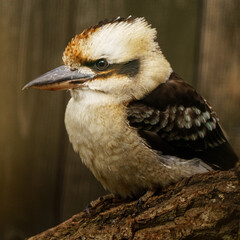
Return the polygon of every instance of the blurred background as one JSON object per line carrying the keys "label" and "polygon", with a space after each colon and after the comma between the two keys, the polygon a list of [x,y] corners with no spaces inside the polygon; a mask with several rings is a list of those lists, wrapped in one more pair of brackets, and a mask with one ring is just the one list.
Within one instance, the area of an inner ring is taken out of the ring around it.
{"label": "blurred background", "polygon": [[21,88],[29,81],[46,72],[62,64],[62,53],[69,40],[85,28],[107,18],[132,15],[137,16],[144,16],[158,31],[158,40],[165,55],[172,65],[173,69],[188,82],[192,84],[210,102],[220,119],[236,152],[240,154],[240,9],[240,0],[167,0],[67,0],[53,0],[49,1],[41,0],[0,0],[0,108],[1,112],[0,123],[0,239],[9,240],[22,239],[40,232],[61,222],[84,209],[90,201],[106,193],[74,152],[68,140],[64,124],[64,112],[70,94],[65,92],[49,92],[30,90],[22,92]]}

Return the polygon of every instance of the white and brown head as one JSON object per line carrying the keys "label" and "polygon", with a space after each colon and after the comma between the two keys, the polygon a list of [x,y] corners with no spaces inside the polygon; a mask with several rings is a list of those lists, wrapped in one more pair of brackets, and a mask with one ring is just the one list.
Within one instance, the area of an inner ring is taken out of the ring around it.
{"label": "white and brown head", "polygon": [[63,54],[63,59],[64,65],[53,70],[28,83],[24,88],[32,87],[41,89],[52,90],[58,90],[71,89],[80,96],[82,92],[96,92],[106,94],[121,102],[128,101],[132,99],[138,99],[142,97],[168,78],[172,70],[168,62],[163,55],[156,40],[156,30],[149,25],[144,18],[136,18],[132,17],[124,18],[119,17],[110,21],[105,20],[75,36],[68,45]]}

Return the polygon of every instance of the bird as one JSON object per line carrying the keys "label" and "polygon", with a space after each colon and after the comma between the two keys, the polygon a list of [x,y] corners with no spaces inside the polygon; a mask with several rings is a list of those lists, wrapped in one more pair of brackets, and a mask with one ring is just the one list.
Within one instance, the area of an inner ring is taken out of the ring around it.
{"label": "bird", "polygon": [[23,89],[32,88],[43,90],[70,90],[71,98],[67,105],[65,115],[65,126],[71,143],[75,152],[79,153],[81,160],[90,170],[103,187],[111,192],[124,198],[132,198],[140,196],[147,191],[154,191],[175,183],[184,178],[214,170],[227,170],[233,168],[239,159],[227,139],[216,114],[206,100],[197,91],[174,72],[170,64],[163,54],[157,40],[157,31],[142,17],[129,16],[100,21],[99,23],[86,29],[81,33],[72,38],[65,49],[62,59],[64,64],[46,73],[25,85]]}

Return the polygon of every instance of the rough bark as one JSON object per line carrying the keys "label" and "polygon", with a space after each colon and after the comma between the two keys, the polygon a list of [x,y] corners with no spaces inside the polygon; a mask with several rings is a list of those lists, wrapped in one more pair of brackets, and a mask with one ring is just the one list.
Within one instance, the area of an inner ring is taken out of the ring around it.
{"label": "rough bark", "polygon": [[198,239],[218,240],[222,239],[227,240],[235,240],[240,239],[240,184],[239,171],[213,171],[205,174],[196,175],[188,179],[184,179],[180,182],[149,197],[139,204],[137,200],[131,201],[124,201],[112,195],[108,195],[93,202],[89,212],[83,211],[57,226],[44,232],[30,238],[30,240],[41,239],[142,239],[155,239],[174,240],[179,239],[183,240]]}

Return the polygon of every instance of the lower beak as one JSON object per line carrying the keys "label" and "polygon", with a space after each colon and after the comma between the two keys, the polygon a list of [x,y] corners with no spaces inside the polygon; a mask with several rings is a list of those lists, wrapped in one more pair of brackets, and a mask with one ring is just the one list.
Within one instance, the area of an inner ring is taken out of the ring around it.
{"label": "lower beak", "polygon": [[79,87],[81,84],[91,79],[96,75],[89,70],[89,72],[88,73],[84,73],[79,70],[72,70],[71,71],[69,67],[63,65],[63,66],[58,67],[44,74],[25,85],[22,90],[29,88],[35,88],[43,90],[65,90]]}

